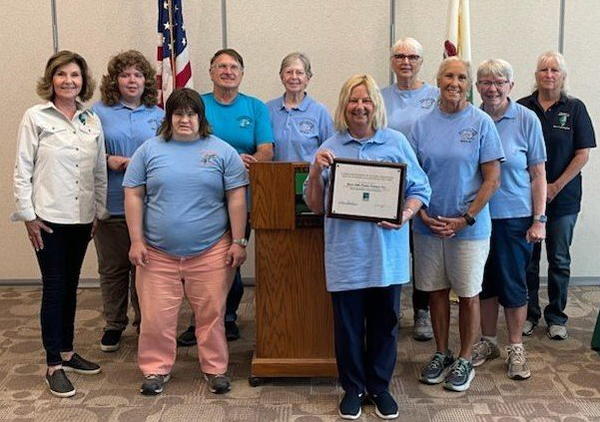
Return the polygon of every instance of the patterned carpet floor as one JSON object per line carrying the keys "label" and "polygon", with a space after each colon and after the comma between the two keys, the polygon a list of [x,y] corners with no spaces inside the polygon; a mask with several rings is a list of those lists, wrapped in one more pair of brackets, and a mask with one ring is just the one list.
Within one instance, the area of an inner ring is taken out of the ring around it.
{"label": "patterned carpet floor", "polygon": [[[196,348],[179,348],[172,379],[161,396],[148,397],[138,394],[142,377],[136,365],[136,336],[132,327],[126,330],[120,351],[106,354],[98,349],[103,324],[99,289],[79,289],[75,348],[84,356],[101,364],[104,372],[96,376],[69,375],[79,391],[73,398],[59,399],[50,395],[43,380],[45,368],[41,345],[39,323],[40,288],[3,288],[0,293],[0,421],[186,421],[283,421],[310,422],[339,420],[336,407],[342,391],[334,379],[276,379],[256,387],[248,386],[248,378],[254,338],[253,315],[254,288],[247,288],[241,308],[241,340],[230,343],[232,391],[219,397],[209,392],[199,373]],[[568,306],[570,339],[561,342],[549,340],[542,325],[525,342],[533,375],[528,381],[512,381],[506,377],[504,359],[496,359],[480,367],[469,391],[462,393],[446,392],[439,386],[427,386],[416,381],[420,368],[433,352],[433,342],[418,343],[411,338],[412,312],[408,307],[410,290],[405,290],[398,361],[391,388],[401,407],[400,421],[479,422],[544,421],[600,421],[600,355],[590,350],[590,341],[600,302],[600,289],[596,287],[572,287]],[[457,307],[453,306],[451,344],[457,349]],[[364,406],[361,422],[378,420],[372,406]],[[184,305],[180,318],[180,328],[186,327],[190,310]],[[501,313],[499,341],[503,345],[507,339]]]}

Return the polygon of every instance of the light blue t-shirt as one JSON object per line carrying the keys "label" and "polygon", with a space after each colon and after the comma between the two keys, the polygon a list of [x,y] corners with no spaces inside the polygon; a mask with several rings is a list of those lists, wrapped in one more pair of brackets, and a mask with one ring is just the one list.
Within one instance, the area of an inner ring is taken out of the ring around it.
{"label": "light blue t-shirt", "polygon": [[439,89],[431,85],[425,83],[420,88],[413,90],[400,90],[395,83],[381,90],[385,105],[388,122],[388,126],[393,129],[398,130],[408,137],[412,126],[417,119],[430,111],[435,107],[439,93]]}
{"label": "light blue t-shirt", "polygon": [[215,136],[210,136],[189,142],[171,140],[167,142],[161,137],[154,137],[145,142],[135,153],[126,171],[123,186],[134,187],[145,185],[144,236],[149,245],[174,256],[189,256],[198,254],[214,245],[230,227],[225,192],[248,184],[247,172],[239,155],[232,147]]}
{"label": "light blue t-shirt", "polygon": [[[467,211],[471,202],[475,199],[483,181],[480,165],[487,162],[504,159],[504,154],[499,136],[492,119],[484,112],[468,103],[466,108],[456,113],[448,114],[441,111],[438,106],[415,122],[409,139],[415,151],[419,162],[427,174],[432,190],[432,194],[427,214],[432,217],[460,217]],[[456,234],[457,239],[477,240],[488,238],[491,233],[491,224],[488,203],[476,216],[476,223],[472,226],[467,226]],[[426,235],[434,235],[418,216],[413,226],[416,232]]]}
{"label": "light blue t-shirt", "polygon": [[213,93],[206,93],[201,96],[205,106],[205,114],[214,134],[235,148],[239,154],[254,154],[260,144],[273,143],[273,138],[268,109],[264,103],[257,98],[239,93],[231,104],[221,104],[214,97]]}
{"label": "light blue t-shirt", "polygon": [[[164,111],[155,105],[151,107],[143,105],[133,109],[120,103],[112,106],[107,105],[101,102],[96,102],[91,108],[100,118],[105,138],[106,150],[107,155],[116,155],[126,157],[130,157],[144,141],[156,135],[158,129],[164,118]],[[124,192],[122,186],[124,171],[114,171],[108,168],[107,173],[108,177],[107,196],[107,210],[111,216],[124,216]]]}
{"label": "light blue t-shirt", "polygon": [[[403,284],[409,281],[409,229],[407,224],[398,230],[383,229],[373,222],[369,222],[325,217],[324,227],[325,247],[325,263],[327,290],[331,292]],[[427,178],[417,161],[414,153],[404,135],[391,129],[380,129],[371,139],[360,141],[353,139],[348,132],[337,133],[322,144],[320,148],[326,148],[334,152],[335,157],[366,160],[384,161],[407,164],[407,173],[404,197],[418,199],[427,206],[431,192]],[[322,174],[325,185],[325,193],[324,204],[328,204],[328,188],[331,170],[327,169]]]}
{"label": "light blue t-shirt", "polygon": [[521,105],[509,100],[509,105],[503,117],[494,123],[499,133],[506,159],[502,165],[501,178],[501,185],[489,202],[491,219],[528,217],[533,215],[531,182],[528,168],[532,166],[546,161],[546,151],[540,122],[534,112]]}
{"label": "light blue t-shirt", "polygon": [[325,106],[317,102],[306,94],[304,98],[298,106],[288,110],[284,105],[284,100],[283,96],[272,100],[267,103],[271,120],[275,142],[274,147],[274,161],[311,162],[314,154],[320,145],[334,133],[332,120]]}

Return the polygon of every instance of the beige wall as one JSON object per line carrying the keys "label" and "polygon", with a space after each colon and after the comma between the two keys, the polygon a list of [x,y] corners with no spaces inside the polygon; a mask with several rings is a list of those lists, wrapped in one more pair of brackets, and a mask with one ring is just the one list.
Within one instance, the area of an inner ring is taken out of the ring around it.
{"label": "beige wall", "polygon": [[[388,85],[389,0],[356,1],[228,0],[228,45],[239,50],[246,60],[246,73],[242,90],[266,101],[282,93],[277,73],[281,58],[290,51],[301,50],[311,57],[315,75],[308,90],[333,111],[341,83],[352,73],[365,72],[372,73],[382,86]],[[1,133],[5,134],[0,155],[0,194],[5,200],[0,203],[0,227],[3,243],[0,253],[0,279],[37,278],[38,271],[21,224],[12,224],[7,220],[13,208],[11,179],[14,160],[16,130],[23,112],[38,101],[34,92],[35,83],[52,51],[50,0],[35,1],[14,2],[10,13],[4,15],[0,31],[6,49],[1,82],[6,94],[2,103]],[[559,0],[508,0],[501,3],[489,0],[472,0],[471,5],[473,63],[478,63],[487,57],[503,57],[513,64],[516,74],[515,99],[530,92],[536,56],[542,51],[558,47]],[[86,0],[57,0],[60,49],[73,49],[86,57],[97,78],[103,73],[108,58],[121,49],[136,48],[151,58],[155,56],[156,28],[156,0],[105,0],[101,2]],[[567,1],[565,51],[570,68],[569,78],[572,93],[584,100],[598,128],[600,105],[594,80],[600,51],[598,47],[600,11],[597,0]],[[447,0],[396,0],[396,36],[415,36],[426,48],[423,77],[431,83],[440,58],[445,35]],[[221,47],[221,19],[220,0],[184,0],[184,12],[196,90],[207,91],[211,85],[207,77],[208,61],[214,51]],[[585,201],[577,228],[573,251],[573,276],[600,276],[600,262],[596,257],[596,245],[600,232],[595,223],[599,218],[600,198],[595,184],[600,172],[600,158],[595,152],[585,171]],[[96,277],[95,253],[91,247],[84,268],[83,277]],[[251,263],[244,268],[245,276],[254,275]]]}

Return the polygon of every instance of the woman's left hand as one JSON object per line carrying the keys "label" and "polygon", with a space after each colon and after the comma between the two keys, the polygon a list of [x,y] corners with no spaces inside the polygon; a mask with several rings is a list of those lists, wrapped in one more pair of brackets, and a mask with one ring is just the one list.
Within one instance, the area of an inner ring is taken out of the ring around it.
{"label": "woman's left hand", "polygon": [[233,243],[230,247],[227,253],[226,258],[226,264],[230,266],[235,268],[241,266],[245,262],[246,258],[246,249],[238,244]]}
{"label": "woman's left hand", "polygon": [[436,233],[442,237],[452,237],[456,235],[456,233],[465,228],[467,224],[465,219],[462,217],[447,217],[439,216],[437,219],[442,222],[445,223],[445,227]]}
{"label": "woman's left hand", "polygon": [[92,238],[94,237],[98,227],[98,221],[100,221],[96,218],[95,217],[92,223],[92,227],[90,235],[90,238]]}

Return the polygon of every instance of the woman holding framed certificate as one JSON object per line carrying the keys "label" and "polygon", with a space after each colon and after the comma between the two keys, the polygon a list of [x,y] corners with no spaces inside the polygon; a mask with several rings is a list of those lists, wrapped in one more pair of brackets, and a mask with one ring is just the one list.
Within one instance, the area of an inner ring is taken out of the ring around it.
{"label": "woman holding framed certificate", "polygon": [[323,214],[329,199],[329,186],[331,182],[331,167],[335,158],[400,163],[408,164],[403,194],[405,200],[399,225],[384,221],[376,222],[360,220],[325,217],[324,229],[325,241],[325,261],[327,289],[331,294],[333,306],[336,356],[340,381],[345,394],[339,405],[339,413],[342,418],[355,419],[359,417],[366,392],[375,406],[377,415],[388,420],[398,416],[398,406],[389,391],[389,385],[396,361],[396,345],[401,285],[409,282],[409,260],[408,227],[405,223],[429,201],[430,189],[428,181],[404,135],[386,128],[386,118],[381,95],[375,81],[370,75],[360,74],[349,78],[342,87],[335,115],[336,134],[323,143],[315,155],[305,187],[305,201],[314,212]]}
{"label": "woman holding framed certificate", "polygon": [[[467,391],[474,376],[471,360],[472,349],[479,327],[480,316],[478,295],[481,290],[484,266],[488,255],[491,229],[490,215],[487,203],[500,184],[500,161],[505,158],[498,133],[491,118],[486,113],[466,102],[472,82],[469,63],[456,57],[449,57],[441,63],[437,76],[440,98],[434,110],[416,121],[411,132],[410,139],[420,163],[427,174],[433,190],[428,210],[421,210],[413,225],[414,235],[415,280],[418,288],[430,292],[430,309],[437,351],[421,372],[420,379],[425,384],[443,383],[446,390]],[[451,288],[459,298],[460,352],[456,360],[448,347],[450,315],[449,293]]]}

